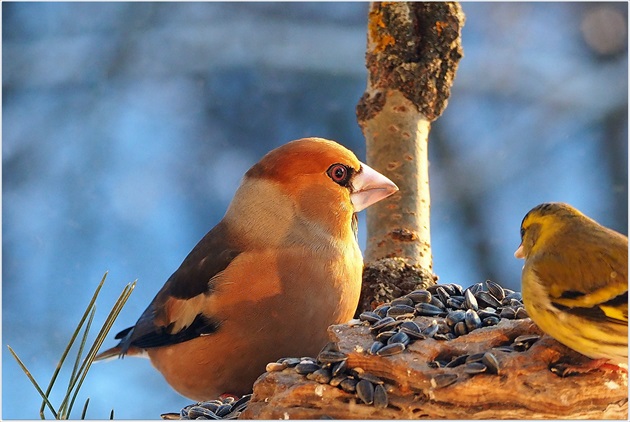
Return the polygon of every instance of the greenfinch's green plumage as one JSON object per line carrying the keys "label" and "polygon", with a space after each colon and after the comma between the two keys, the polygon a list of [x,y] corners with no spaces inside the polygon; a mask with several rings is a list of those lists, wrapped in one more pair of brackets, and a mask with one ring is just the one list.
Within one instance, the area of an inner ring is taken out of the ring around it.
{"label": "greenfinch's green plumage", "polygon": [[522,292],[524,305],[532,320],[545,332],[567,346],[593,359],[606,359],[617,365],[628,365],[628,238],[601,225],[569,205],[562,203],[544,203],[527,212],[521,224],[521,244],[515,253],[516,257],[525,259],[522,275]]}

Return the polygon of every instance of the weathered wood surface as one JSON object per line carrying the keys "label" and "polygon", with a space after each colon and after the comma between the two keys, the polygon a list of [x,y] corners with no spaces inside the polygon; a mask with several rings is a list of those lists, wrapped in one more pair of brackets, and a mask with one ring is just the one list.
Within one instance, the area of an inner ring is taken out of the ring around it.
{"label": "weathered wood surface", "polygon": [[[269,372],[260,377],[254,386],[254,394],[242,418],[269,419],[318,419],[324,417],[339,419],[494,419],[627,419],[628,413],[627,373],[595,371],[562,378],[549,369],[555,363],[562,362],[581,363],[589,360],[545,335],[527,350],[520,352],[503,352],[493,348],[511,344],[516,337],[525,334],[542,334],[530,319],[502,320],[497,326],[481,328],[450,341],[420,340],[413,343],[402,353],[393,356],[381,357],[365,353],[374,340],[367,323],[353,326],[347,324],[330,327],[329,332],[332,341],[337,342],[340,350],[348,355],[348,368],[359,368],[384,379],[389,401],[387,408],[381,409],[363,404],[354,394],[344,392],[339,388],[309,380],[291,368],[278,372]],[[449,361],[449,357],[492,351],[499,363],[499,374],[467,375],[463,365],[452,368],[432,368],[427,363],[439,359]],[[435,377],[440,374],[457,374],[457,379],[453,384],[440,388],[435,384]],[[416,316],[415,321],[422,326],[428,325],[434,318]]]}

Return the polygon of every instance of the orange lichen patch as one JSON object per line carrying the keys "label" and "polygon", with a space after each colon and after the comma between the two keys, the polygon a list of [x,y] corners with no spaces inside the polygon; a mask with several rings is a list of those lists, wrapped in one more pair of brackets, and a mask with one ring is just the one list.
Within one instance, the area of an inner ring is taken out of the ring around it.
{"label": "orange lichen patch", "polygon": [[369,38],[374,45],[373,49],[373,53],[379,53],[385,50],[385,48],[395,44],[395,40],[393,36],[385,31],[386,25],[380,8],[372,8],[369,14],[368,26]]}
{"label": "orange lichen patch", "polygon": [[436,27],[436,31],[441,35],[442,30],[446,27],[448,26],[448,22],[437,21],[435,25]]}

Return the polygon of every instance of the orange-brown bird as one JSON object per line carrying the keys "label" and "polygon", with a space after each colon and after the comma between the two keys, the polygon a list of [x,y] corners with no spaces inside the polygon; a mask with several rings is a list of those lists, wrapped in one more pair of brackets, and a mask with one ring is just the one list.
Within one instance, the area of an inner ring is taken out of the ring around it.
{"label": "orange-brown bird", "polygon": [[118,333],[119,345],[98,355],[98,359],[127,355],[146,355],[174,389],[188,398],[200,401],[214,398],[224,393],[243,395],[250,392],[255,379],[264,372],[266,364],[282,357],[314,356],[328,342],[327,327],[351,320],[357,306],[361,285],[363,262],[356,236],[356,213],[396,192],[398,188],[392,181],[359,161],[352,152],[335,142],[318,138],[305,138],[288,143],[268,153],[246,173],[224,217],[193,249],[161,289],[134,326]]}

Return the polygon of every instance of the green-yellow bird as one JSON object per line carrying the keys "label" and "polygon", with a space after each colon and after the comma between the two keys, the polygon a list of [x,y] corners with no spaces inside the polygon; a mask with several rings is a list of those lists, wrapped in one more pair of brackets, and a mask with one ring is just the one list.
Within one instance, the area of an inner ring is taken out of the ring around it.
{"label": "green-yellow bird", "polygon": [[522,294],[525,307],[529,315],[539,328],[561,343],[586,356],[627,368],[628,359],[628,240],[626,236],[603,226],[569,205],[562,203],[544,203],[535,207],[526,214],[521,225],[521,243],[514,256],[526,260],[522,271]]}

